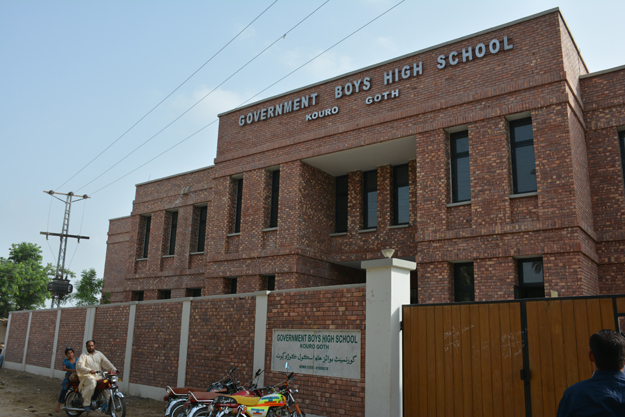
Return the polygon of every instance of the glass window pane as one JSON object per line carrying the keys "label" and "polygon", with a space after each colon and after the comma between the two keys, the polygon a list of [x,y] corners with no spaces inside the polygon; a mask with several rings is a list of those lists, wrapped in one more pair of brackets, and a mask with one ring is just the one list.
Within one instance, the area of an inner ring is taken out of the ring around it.
{"label": "glass window pane", "polygon": [[534,134],[532,130],[532,119],[525,119],[516,121],[510,123],[510,129],[514,143],[517,143],[525,141],[534,139]]}
{"label": "glass window pane", "polygon": [[454,202],[467,201],[471,199],[470,172],[470,168],[469,157],[464,157],[456,160],[455,191]]}
{"label": "glass window pane", "polygon": [[469,143],[468,136],[463,136],[465,137],[454,138],[455,149],[455,153],[457,154],[465,152],[469,152]]}
{"label": "glass window pane", "polygon": [[365,228],[373,228],[377,226],[377,190],[372,192],[368,192],[366,198],[367,208],[366,215]]}
{"label": "glass window pane", "polygon": [[535,192],[537,189],[536,174],[535,163],[534,148],[532,144],[531,146],[524,146],[516,149],[515,154],[515,170],[516,188],[515,193]]}
{"label": "glass window pane", "polygon": [[409,187],[405,186],[398,188],[397,193],[397,215],[396,224],[402,224],[409,223]]}
{"label": "glass window pane", "polygon": [[522,261],[522,278],[523,284],[542,284],[544,280],[543,275],[543,267],[542,260],[532,260],[530,261]]}

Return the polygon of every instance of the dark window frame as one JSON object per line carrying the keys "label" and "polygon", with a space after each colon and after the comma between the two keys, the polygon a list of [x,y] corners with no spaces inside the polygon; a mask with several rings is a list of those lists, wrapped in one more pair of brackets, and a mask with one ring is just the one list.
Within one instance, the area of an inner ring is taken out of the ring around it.
{"label": "dark window frame", "polygon": [[[393,225],[406,225],[410,223],[410,175],[409,164],[403,164],[394,166],[393,167]],[[407,198],[404,209],[407,215],[406,221],[400,221],[401,208],[400,205],[400,189],[406,188],[407,192]],[[401,178],[401,182],[399,176],[405,174],[405,178]]]}
{"label": "dark window frame", "polygon": [[168,255],[175,255],[175,249],[177,232],[178,218],[178,211],[170,212],[170,227],[169,236]]}
{"label": "dark window frame", "polygon": [[157,299],[171,299],[171,289],[160,289],[158,290],[157,291]]}
{"label": "dark window frame", "polygon": [[279,201],[280,179],[280,170],[275,170],[270,174],[272,175],[271,184],[270,210],[269,223],[269,228],[274,228],[278,226],[278,217]]}
{"label": "dark window frame", "polygon": [[196,247],[196,252],[204,252],[205,248],[205,243],[207,220],[207,206],[199,207],[198,222],[198,229]]}
{"label": "dark window frame", "polygon": [[335,233],[343,233],[347,232],[348,222],[348,202],[349,186],[348,175],[344,175],[335,178]]}
{"label": "dark window frame", "polygon": [[[378,213],[377,200],[378,191],[377,186],[377,169],[363,172],[363,229],[365,230],[377,228],[377,217]],[[372,201],[375,201],[375,213],[371,219],[369,215],[369,199],[374,194]]]}
{"label": "dark window frame", "polygon": [[624,187],[625,185],[625,130],[623,130],[619,132],[619,143],[621,158],[621,164],[623,179]]}
{"label": "dark window frame", "polygon": [[[474,262],[464,262],[462,263],[457,263],[453,264],[454,288],[454,302],[470,302],[475,301],[475,285]],[[472,285],[459,285],[460,276],[461,268],[465,268],[471,266],[472,276]],[[466,300],[458,301],[462,299],[461,294],[471,294],[470,300]]]}
{"label": "dark window frame", "polygon": [[233,278],[227,278],[229,281],[229,294],[237,294],[237,278],[235,277],[231,277]]}
{"label": "dark window frame", "polygon": [[144,229],[144,236],[143,243],[142,258],[148,258],[149,250],[150,231],[151,227],[151,216],[144,216],[145,220]]}
{"label": "dark window frame", "polygon": [[241,219],[242,191],[243,193],[243,178],[238,178],[240,179],[235,179],[235,196],[234,219],[234,233],[240,233]]}
{"label": "dark window frame", "polygon": [[468,158],[470,159],[470,150],[459,152],[457,150],[457,141],[465,138],[469,140],[468,130],[463,130],[465,131],[455,132],[450,134],[450,157],[451,179],[451,203],[457,203],[471,201],[470,174],[470,161],[469,164],[469,177],[468,198],[459,198],[459,186],[458,163],[461,159]]}
{"label": "dark window frame", "polygon": [[200,297],[202,296],[201,293],[202,288],[187,288],[186,291],[186,296],[189,297]]}
{"label": "dark window frame", "polygon": [[[533,127],[532,118],[530,117],[509,121],[510,135],[510,139],[512,166],[513,194],[521,194],[533,192],[537,192],[537,181],[535,173],[536,169],[535,160],[535,149],[534,152],[534,160],[532,161],[534,165],[534,182],[535,187],[532,189],[519,189],[519,175],[517,171],[518,165],[518,158],[517,151],[518,149],[531,146],[534,150]],[[532,126],[532,138],[523,140],[519,142],[516,142],[516,129],[528,125]]]}
{"label": "dark window frame", "polygon": [[144,301],[144,291],[132,291],[131,296],[131,301]]}
{"label": "dark window frame", "polygon": [[269,275],[267,276],[266,277],[266,290],[269,291],[274,291],[275,289],[275,275]]}
{"label": "dark window frame", "polygon": [[[519,285],[515,287],[515,299],[536,298],[545,298],[544,283],[544,266],[542,257],[536,257],[532,258],[527,258],[517,259],[517,272]],[[534,282],[529,283],[525,283],[524,280],[523,265],[527,263],[532,263],[540,261],[540,268],[542,276],[542,282],[538,283]]]}

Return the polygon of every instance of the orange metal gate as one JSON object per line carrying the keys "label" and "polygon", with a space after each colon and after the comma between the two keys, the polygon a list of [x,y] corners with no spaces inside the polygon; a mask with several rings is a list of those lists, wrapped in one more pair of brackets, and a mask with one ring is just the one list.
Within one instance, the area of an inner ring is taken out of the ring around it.
{"label": "orange metal gate", "polygon": [[487,416],[543,417],[555,416],[558,404],[566,387],[593,375],[588,357],[588,340],[591,334],[604,328],[618,329],[618,316],[625,316],[625,296],[611,297],[595,297],[523,300],[506,302],[476,303],[460,303],[437,305],[412,305],[403,307],[403,343],[404,403],[405,416],[437,416],[474,417]]}

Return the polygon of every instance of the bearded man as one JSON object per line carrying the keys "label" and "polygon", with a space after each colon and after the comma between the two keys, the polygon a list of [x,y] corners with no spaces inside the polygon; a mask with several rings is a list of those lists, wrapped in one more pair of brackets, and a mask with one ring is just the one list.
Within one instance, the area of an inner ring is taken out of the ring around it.
{"label": "bearded man", "polygon": [[[79,390],[83,398],[83,406],[88,413],[91,409],[90,404],[97,383],[97,379],[96,375],[98,371],[106,370],[107,371],[116,371],[114,365],[99,351],[95,350],[95,343],[93,339],[86,342],[87,353],[82,353],[77,362],[76,369],[80,381]],[[108,402],[110,395],[107,391],[103,391],[103,395]]]}

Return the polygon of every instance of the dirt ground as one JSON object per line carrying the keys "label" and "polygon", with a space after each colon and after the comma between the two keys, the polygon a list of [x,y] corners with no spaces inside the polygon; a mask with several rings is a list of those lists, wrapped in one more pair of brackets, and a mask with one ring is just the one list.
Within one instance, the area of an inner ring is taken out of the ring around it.
{"label": "dirt ground", "polygon": [[[61,380],[17,371],[0,368],[0,417],[20,417],[24,416],[37,417],[60,417],[67,416],[65,412],[54,413],[61,387]],[[159,417],[164,415],[165,402],[137,397],[126,396],[127,412],[126,417]],[[89,417],[106,416],[98,412],[90,412]]]}

